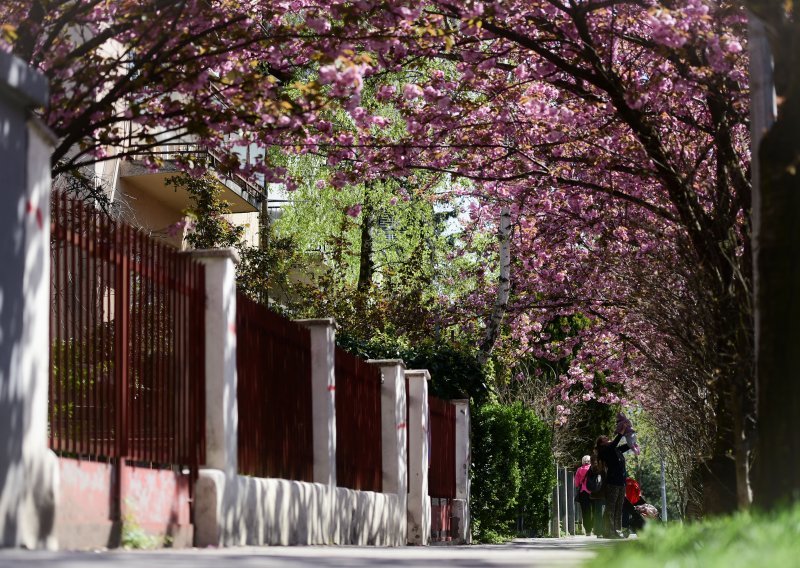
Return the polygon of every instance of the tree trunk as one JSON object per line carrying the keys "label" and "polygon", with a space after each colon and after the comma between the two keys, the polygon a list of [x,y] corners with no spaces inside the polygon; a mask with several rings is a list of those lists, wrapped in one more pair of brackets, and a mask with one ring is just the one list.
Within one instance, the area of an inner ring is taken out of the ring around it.
{"label": "tree trunk", "polygon": [[706,517],[732,514],[737,510],[737,469],[734,457],[735,439],[735,422],[730,400],[735,396],[730,389],[725,395],[721,395],[716,404],[715,413],[716,421],[711,456],[703,460],[700,464],[702,516]]}
{"label": "tree trunk", "polygon": [[733,413],[733,435],[737,501],[739,509],[748,509],[752,502],[752,494],[750,474],[751,449],[751,432],[750,423],[752,400],[745,389],[736,388],[732,394],[730,406]]}
{"label": "tree trunk", "polygon": [[357,286],[358,291],[363,292],[367,291],[371,287],[374,271],[373,248],[372,230],[374,223],[374,209],[370,195],[371,185],[367,182],[364,189],[364,199],[361,217],[361,232],[360,245],[359,274]]}
{"label": "tree trunk", "polygon": [[[747,6],[766,22],[766,26],[753,25],[753,41],[764,43],[758,32],[766,29],[775,64],[774,81],[778,104],[776,121],[769,127],[768,120],[761,126],[770,128],[758,146],[756,165],[759,172],[760,204],[756,202],[759,229],[755,236],[755,279],[756,383],[758,426],[753,467],[754,505],[768,510],[788,500],[800,500],[800,438],[797,434],[794,419],[800,411],[800,372],[793,357],[800,342],[800,204],[800,20],[800,10],[794,5],[781,2],[748,0]],[[754,77],[754,92],[762,94],[753,100],[754,117],[759,109],[769,115],[771,109],[770,92],[763,93],[764,84],[769,75],[769,68]],[[760,133],[755,132],[755,144]]]}
{"label": "tree trunk", "polygon": [[499,265],[500,270],[496,296],[494,306],[486,327],[484,337],[480,345],[478,360],[481,365],[485,364],[489,357],[499,335],[502,322],[507,309],[511,286],[511,253],[510,249],[511,231],[511,215],[509,207],[502,207],[500,215],[498,235],[499,247]]}
{"label": "tree trunk", "polygon": [[793,73],[794,80],[779,109],[778,119],[763,139],[759,152],[761,172],[761,230],[757,244],[759,284],[756,301],[758,308],[757,384],[759,432],[756,448],[754,491],[755,504],[769,509],[784,499],[800,499],[800,441],[795,422],[800,413],[800,370],[794,357],[800,344],[800,56],[796,56],[794,68],[776,72]]}

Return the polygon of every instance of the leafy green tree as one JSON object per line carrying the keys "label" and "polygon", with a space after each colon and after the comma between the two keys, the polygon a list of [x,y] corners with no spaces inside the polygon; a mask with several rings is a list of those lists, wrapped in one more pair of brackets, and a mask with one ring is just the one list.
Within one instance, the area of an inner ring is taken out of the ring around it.
{"label": "leafy green tree", "polygon": [[514,536],[521,518],[525,530],[542,535],[546,530],[549,517],[549,498],[555,483],[555,472],[551,449],[551,431],[547,424],[538,419],[532,411],[518,404],[512,406],[490,403],[474,410],[472,417],[472,497],[473,535],[479,541],[500,541]]}
{"label": "leafy green tree", "polygon": [[187,191],[192,198],[193,206],[187,213],[191,220],[191,229],[186,238],[189,244],[196,249],[204,249],[230,247],[239,245],[245,228],[233,224],[223,217],[231,212],[230,204],[220,197],[222,191],[221,182],[210,174],[200,177],[193,177],[184,175],[167,178],[165,182],[167,186]]}

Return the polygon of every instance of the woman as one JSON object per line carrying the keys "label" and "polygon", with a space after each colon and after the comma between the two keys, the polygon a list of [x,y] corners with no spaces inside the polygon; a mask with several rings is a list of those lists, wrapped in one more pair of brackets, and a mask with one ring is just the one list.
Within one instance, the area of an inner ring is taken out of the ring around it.
{"label": "woman", "polygon": [[630,449],[627,444],[618,446],[623,434],[617,434],[611,442],[606,435],[597,438],[595,448],[599,459],[603,461],[606,467],[605,494],[604,532],[605,538],[623,538],[620,532],[622,528],[622,512],[625,495],[625,461],[622,454]]}
{"label": "woman", "polygon": [[[574,484],[577,491],[576,500],[580,506],[582,516],[585,535],[589,536],[594,529],[596,533],[594,514],[594,510],[592,505],[590,492],[587,488],[586,483],[591,464],[591,458],[588,454],[582,457],[582,464],[576,471],[574,478]],[[597,521],[601,520],[598,517]]]}

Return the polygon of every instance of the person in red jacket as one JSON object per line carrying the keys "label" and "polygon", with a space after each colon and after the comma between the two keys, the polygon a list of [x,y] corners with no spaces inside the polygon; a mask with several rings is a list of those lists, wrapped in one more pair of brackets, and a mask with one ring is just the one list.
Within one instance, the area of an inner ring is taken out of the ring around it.
{"label": "person in red jacket", "polygon": [[585,535],[589,536],[594,531],[596,535],[601,519],[595,519],[594,510],[589,491],[586,485],[587,475],[591,465],[591,458],[588,454],[582,457],[582,464],[576,471],[574,478],[574,483],[576,490],[576,500],[580,506]]}

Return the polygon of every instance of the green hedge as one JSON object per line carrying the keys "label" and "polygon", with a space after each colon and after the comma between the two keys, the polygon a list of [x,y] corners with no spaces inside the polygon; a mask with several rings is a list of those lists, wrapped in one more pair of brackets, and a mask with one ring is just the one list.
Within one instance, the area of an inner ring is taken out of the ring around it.
{"label": "green hedge", "polygon": [[520,403],[508,406],[493,403],[472,410],[472,483],[471,504],[473,539],[482,542],[497,542],[517,535],[518,520],[522,520],[525,531],[542,535],[547,529],[549,518],[549,498],[555,483],[555,472],[551,452],[552,433],[549,427]]}

